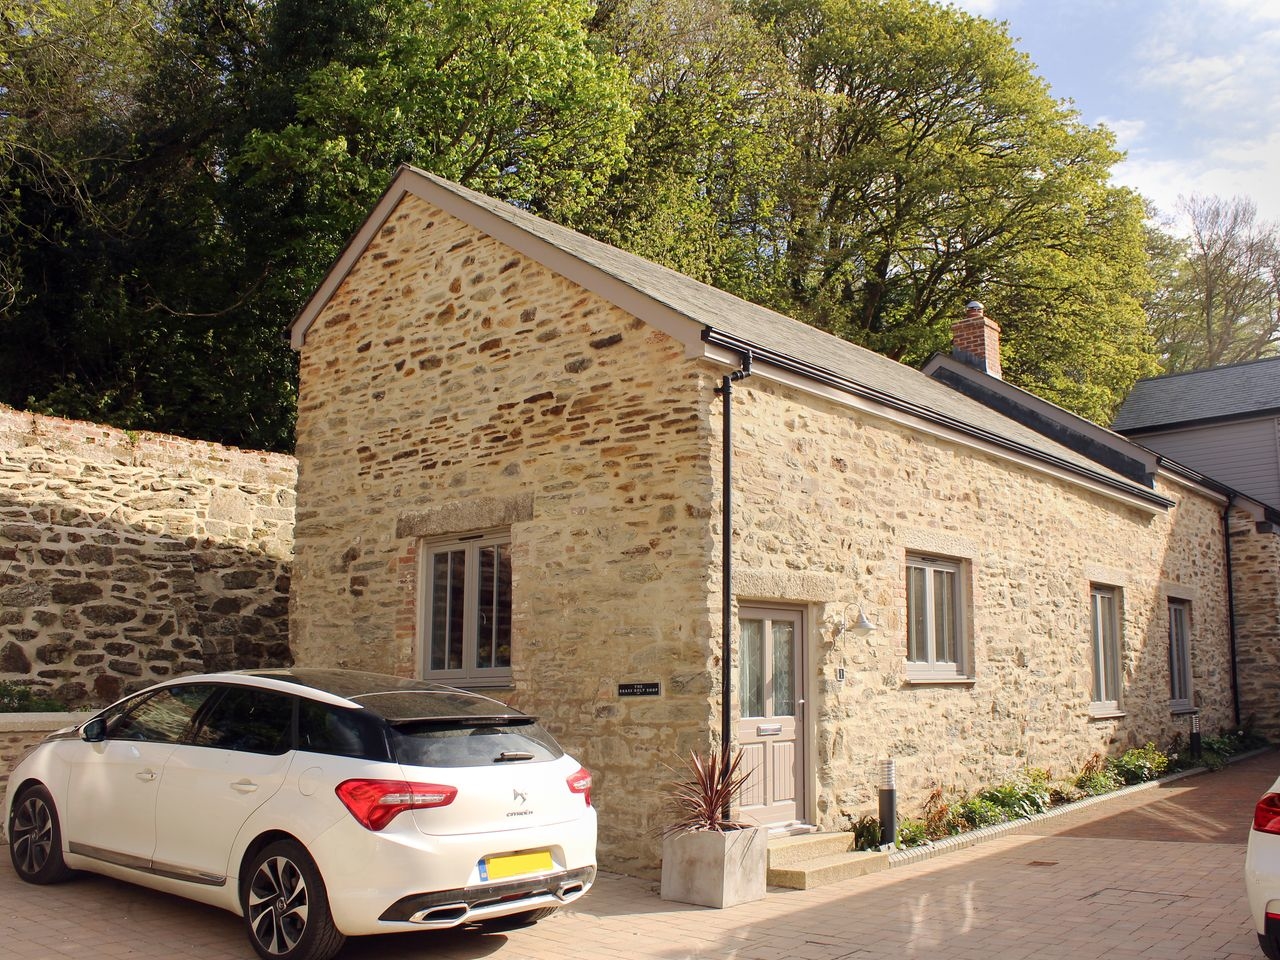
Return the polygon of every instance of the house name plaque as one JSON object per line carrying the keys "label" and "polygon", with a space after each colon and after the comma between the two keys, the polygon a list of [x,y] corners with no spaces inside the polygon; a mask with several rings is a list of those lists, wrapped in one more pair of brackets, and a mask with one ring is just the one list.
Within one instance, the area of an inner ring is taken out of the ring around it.
{"label": "house name plaque", "polygon": [[661,696],[661,682],[634,682],[632,683],[622,683],[618,685],[618,697]]}

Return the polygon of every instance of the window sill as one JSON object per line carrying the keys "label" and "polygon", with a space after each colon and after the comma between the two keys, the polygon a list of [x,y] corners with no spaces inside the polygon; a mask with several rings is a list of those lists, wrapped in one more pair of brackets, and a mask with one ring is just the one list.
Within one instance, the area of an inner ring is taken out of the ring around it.
{"label": "window sill", "polygon": [[1090,704],[1089,709],[1089,718],[1092,720],[1104,720],[1122,718],[1126,716],[1126,712],[1114,705],[1108,704]]}
{"label": "window sill", "polygon": [[976,677],[952,674],[920,673],[908,670],[905,677],[905,684],[912,686],[935,685],[962,685],[971,686],[976,683]]}
{"label": "window sill", "polygon": [[1170,713],[1174,716],[1185,716],[1197,714],[1199,710],[1188,702],[1184,701],[1174,701],[1169,704]]}
{"label": "window sill", "polygon": [[460,677],[444,677],[425,675],[422,679],[428,682],[437,683],[465,690],[515,690],[515,685],[511,678],[476,679]]}

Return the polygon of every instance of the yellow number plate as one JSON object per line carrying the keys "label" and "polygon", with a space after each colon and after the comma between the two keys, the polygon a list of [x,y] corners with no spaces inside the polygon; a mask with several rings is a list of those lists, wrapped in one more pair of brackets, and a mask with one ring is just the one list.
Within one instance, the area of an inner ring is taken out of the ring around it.
{"label": "yellow number plate", "polygon": [[549,871],[554,867],[550,851],[545,851],[486,858],[485,863],[489,880],[495,880],[519,875]]}

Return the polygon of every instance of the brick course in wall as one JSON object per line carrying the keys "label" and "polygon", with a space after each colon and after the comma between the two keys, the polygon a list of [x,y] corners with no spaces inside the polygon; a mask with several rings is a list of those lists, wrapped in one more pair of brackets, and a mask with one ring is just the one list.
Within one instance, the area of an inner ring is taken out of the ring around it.
{"label": "brick course in wall", "polygon": [[147,433],[139,434],[0,407],[0,679],[34,684],[72,707],[106,703],[133,689],[175,674],[289,662],[288,605],[296,464],[290,456],[237,450],[215,444]]}
{"label": "brick course in wall", "polygon": [[[719,368],[614,305],[420,199],[406,196],[315,319],[301,352],[300,467],[293,628],[299,662],[419,673],[417,551],[423,538],[510,528],[513,560],[513,681],[497,695],[535,713],[596,773],[603,864],[628,872],[653,872],[669,765],[719,730],[720,502]],[[1066,773],[1092,755],[1187,731],[1187,719],[1169,708],[1167,600],[1192,604],[1193,683],[1207,731],[1231,723],[1221,499],[1167,475],[1157,485],[1174,509],[1146,508],[1008,458],[756,376],[737,386],[734,399],[735,591],[739,603],[779,604],[802,611],[810,660],[809,773],[816,825],[829,829],[875,809],[877,761],[898,760],[903,812],[914,813],[931,787],[975,789],[1030,763]],[[973,681],[949,685],[909,683],[905,676],[905,556],[913,550],[957,559],[965,570]],[[1123,715],[1091,717],[1091,583],[1121,588]],[[837,634],[833,620],[859,603],[880,626],[869,639]],[[658,680],[657,698],[622,698],[618,684]]]}

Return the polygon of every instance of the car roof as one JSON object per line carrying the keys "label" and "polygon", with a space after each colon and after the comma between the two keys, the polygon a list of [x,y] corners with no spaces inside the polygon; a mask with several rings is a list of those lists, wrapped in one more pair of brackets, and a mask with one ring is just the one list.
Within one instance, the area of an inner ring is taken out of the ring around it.
{"label": "car roof", "polygon": [[177,685],[197,683],[232,684],[269,689],[300,695],[316,701],[347,708],[362,708],[390,723],[492,721],[531,722],[535,718],[490,697],[438,683],[375,673],[340,669],[294,667],[193,674],[169,679],[124,697],[120,702],[147,692]]}
{"label": "car roof", "polygon": [[[392,723],[420,720],[431,721],[489,719],[527,719],[526,715],[492,698],[439,683],[368,672],[337,669],[296,667],[232,672],[221,676],[253,678],[306,688],[307,695],[326,694],[356,706],[362,707]],[[315,699],[330,699],[322,696]]]}

